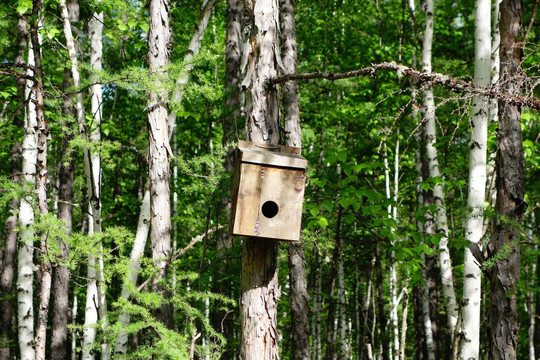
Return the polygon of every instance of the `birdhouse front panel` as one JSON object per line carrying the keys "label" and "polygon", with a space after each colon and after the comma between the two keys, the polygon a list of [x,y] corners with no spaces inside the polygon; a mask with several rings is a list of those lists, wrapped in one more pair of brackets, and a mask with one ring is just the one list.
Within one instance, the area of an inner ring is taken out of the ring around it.
{"label": "birdhouse front panel", "polygon": [[237,235],[258,237],[292,241],[298,241],[300,237],[302,208],[305,183],[305,168],[308,162],[298,154],[275,152],[253,148],[238,147],[237,160],[231,217],[231,234]]}

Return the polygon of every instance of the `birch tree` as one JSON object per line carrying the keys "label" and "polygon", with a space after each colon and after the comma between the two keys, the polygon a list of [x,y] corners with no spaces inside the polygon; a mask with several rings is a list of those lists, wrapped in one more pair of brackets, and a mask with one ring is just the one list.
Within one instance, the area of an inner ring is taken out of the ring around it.
{"label": "birch tree", "polygon": [[[471,124],[471,142],[469,160],[469,181],[467,207],[468,213],[465,229],[465,238],[477,246],[481,246],[480,241],[483,235],[483,218],[486,182],[487,135],[488,119],[488,105],[489,100],[483,97],[474,97]],[[462,326],[463,338],[461,352],[461,359],[478,359],[480,347],[481,273],[480,264],[476,261],[469,248],[465,248],[464,261],[464,282],[463,287]],[[475,83],[481,86],[486,86],[490,84],[491,63],[490,18],[491,7],[490,1],[482,0],[476,0],[475,24]]]}
{"label": "birch tree", "polygon": [[[520,276],[520,230],[526,205],[524,201],[524,156],[522,144],[521,115],[520,107],[503,102],[499,102],[499,122],[497,140],[496,174],[497,178],[497,198],[495,208],[497,218],[488,246],[488,255],[495,263],[489,273],[490,283],[490,298],[488,344],[488,357],[495,360],[502,359],[516,359],[519,328],[517,302],[517,286]],[[521,66],[522,46],[519,41],[523,30],[523,0],[502,0],[500,8],[500,30],[501,34],[500,63],[501,64],[499,86],[508,93],[514,95],[522,93],[522,81],[523,71]]]}
{"label": "birch tree", "polygon": [[[85,328],[83,332],[83,359],[93,359],[92,347],[95,341],[96,333],[95,325],[98,319],[98,313],[104,319],[106,315],[106,308],[103,275],[103,264],[102,255],[96,257],[92,256],[88,259],[87,276],[88,277],[85,314]],[[101,202],[100,198],[101,188],[101,160],[98,152],[85,148],[83,152],[83,156],[89,203],[89,220],[88,235],[101,233]],[[83,95],[81,91],[76,93],[76,103],[77,120],[81,136],[86,140],[95,144],[101,140],[99,125],[101,120],[101,94],[100,85],[94,84],[91,91],[93,99],[92,98],[93,123],[90,128],[87,127],[83,101]],[[72,32],[68,9],[65,0],[60,0],[60,6],[63,23],[63,28],[70,60],[74,87],[77,89],[81,89],[81,79],[76,51],[77,47]],[[100,63],[101,53],[101,40],[96,38],[101,38],[101,31],[96,22],[103,23],[98,18],[90,22],[90,36],[92,45],[91,56],[91,66],[99,71],[101,67]],[[105,341],[102,345],[102,357],[109,357]],[[98,253],[102,253],[102,245],[98,243]]]}
{"label": "birch tree", "polygon": [[[169,0],[151,0],[149,4],[148,64],[154,88],[148,93],[147,109],[148,113],[149,165],[149,177],[151,216],[150,234],[153,262],[158,268],[158,276],[153,283],[153,290],[158,291],[161,287],[158,282],[166,278],[168,272],[171,253],[171,217],[169,156],[173,154],[169,144],[169,133],[167,123],[167,106],[168,96],[163,86],[166,81],[167,69],[169,62],[169,48],[171,41],[171,35],[169,25]],[[172,309],[167,305],[163,305],[159,311],[158,318],[170,328],[172,322]]]}
{"label": "birch tree", "polygon": [[[447,312],[449,330],[452,337],[457,320],[458,310],[453,281],[452,266],[448,246],[448,228],[446,211],[443,188],[440,180],[441,175],[436,145],[436,129],[435,108],[432,85],[427,85],[424,91],[425,123],[426,135],[426,155],[428,159],[429,169],[429,176],[436,179],[433,189],[433,195],[437,209],[435,218],[436,224],[436,232],[441,235],[439,243],[439,259],[443,293],[445,300]],[[429,74],[432,70],[431,62],[434,24],[434,0],[427,0],[425,13],[426,15],[422,57],[422,71]]]}
{"label": "birch tree", "polygon": [[[279,144],[279,100],[276,88],[266,86],[267,80],[276,76],[280,60],[278,31],[279,9],[277,0],[249,0],[244,2],[244,20],[243,27],[245,35],[241,65],[243,76],[242,87],[245,93],[246,137],[250,140],[258,143]],[[240,357],[245,360],[272,360],[278,358],[277,304],[280,294],[278,274],[276,241],[250,238],[243,238],[242,250],[241,295],[240,299],[242,336],[240,350]]]}
{"label": "birch tree", "polygon": [[[27,194],[20,200],[19,219],[20,228],[19,237],[17,271],[17,299],[18,305],[17,309],[18,341],[20,358],[24,360],[34,359],[36,354],[33,346],[34,338],[34,331],[33,282],[34,278],[33,271],[33,243],[34,233],[33,226],[35,221],[34,206],[34,200],[32,194]],[[25,132],[22,147],[22,179],[34,188],[36,183],[38,155],[37,108],[36,87],[32,80],[27,80],[25,91],[26,107],[24,128]],[[29,67],[26,74],[31,77],[35,76],[34,70],[35,64],[34,44],[31,39],[29,42],[27,63]],[[41,14],[35,14],[39,16],[32,26],[39,27]]]}

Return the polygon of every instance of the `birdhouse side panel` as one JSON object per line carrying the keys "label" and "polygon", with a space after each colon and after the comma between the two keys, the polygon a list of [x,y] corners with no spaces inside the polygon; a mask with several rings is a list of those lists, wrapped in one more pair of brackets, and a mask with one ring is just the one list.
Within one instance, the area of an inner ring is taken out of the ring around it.
{"label": "birdhouse side panel", "polygon": [[256,225],[259,209],[261,182],[261,166],[247,163],[241,163],[239,170],[241,174],[239,178],[237,193],[236,207],[232,235],[252,236],[257,236],[256,231]]}
{"label": "birdhouse side panel", "polygon": [[266,167],[264,173],[261,189],[259,215],[259,236],[291,241],[296,241],[300,240],[301,222],[305,180],[305,172],[302,170],[274,167]]}

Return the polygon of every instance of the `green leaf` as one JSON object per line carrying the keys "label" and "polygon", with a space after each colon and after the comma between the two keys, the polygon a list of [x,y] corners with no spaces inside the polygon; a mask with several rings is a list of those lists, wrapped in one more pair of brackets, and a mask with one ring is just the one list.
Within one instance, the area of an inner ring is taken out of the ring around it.
{"label": "green leaf", "polygon": [[320,217],[317,221],[317,222],[321,227],[325,228],[327,227],[329,223],[327,219],[324,217]]}

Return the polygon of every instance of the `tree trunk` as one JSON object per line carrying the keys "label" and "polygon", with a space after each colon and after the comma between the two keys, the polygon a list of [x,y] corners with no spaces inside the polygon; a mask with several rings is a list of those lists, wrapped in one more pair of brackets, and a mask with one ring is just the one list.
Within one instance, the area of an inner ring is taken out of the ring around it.
{"label": "tree trunk", "polygon": [[[388,337],[386,323],[387,323],[387,319],[385,315],[383,282],[384,280],[382,271],[381,256],[380,244],[377,242],[376,249],[376,264],[375,262],[377,277],[377,302],[378,306],[377,313],[378,311],[377,318],[379,324],[379,328],[378,330],[380,333],[378,346],[382,349],[382,360],[388,360],[390,355],[388,351],[390,349],[387,347],[388,341]],[[376,346],[375,342],[373,345]]]}
{"label": "tree trunk", "polygon": [[[495,265],[490,271],[490,305],[488,352],[489,359],[516,359],[519,325],[517,302],[517,285],[520,275],[520,248],[519,244],[521,223],[526,204],[524,200],[524,155],[522,145],[521,114],[520,107],[501,102],[499,106],[499,123],[497,141],[498,149],[496,162],[497,182],[497,199],[495,209],[498,220],[495,224],[488,248],[489,258],[495,257]],[[523,75],[521,65],[522,49],[521,38],[523,15],[523,2],[519,0],[503,0],[500,7],[501,51],[501,83],[508,94],[520,94],[522,85],[521,79]]]}
{"label": "tree trunk", "polygon": [[[276,76],[279,62],[278,14],[279,10],[277,0],[249,0],[244,2],[244,51],[242,55],[242,71],[244,79],[242,84],[245,94],[245,103],[247,134],[249,140],[259,143],[279,144],[279,98],[276,89],[265,84],[267,80]],[[241,359],[257,360],[258,359],[273,360],[278,358],[277,304],[280,294],[280,289],[278,281],[277,244],[275,240],[267,239],[244,238],[242,248],[241,296],[240,300],[241,312],[242,336],[240,354]]]}
{"label": "tree trunk", "polygon": [[[171,217],[169,156],[173,154],[169,144],[167,120],[167,94],[162,85],[167,81],[167,71],[163,71],[169,63],[169,47],[171,40],[169,24],[169,0],[151,0],[149,4],[149,30],[148,43],[149,51],[147,57],[151,76],[156,90],[149,92],[147,105],[148,117],[149,161],[149,178],[151,213],[151,223],[150,234],[152,254],[155,266],[159,269],[158,277],[153,283],[153,290],[157,291],[161,289],[159,282],[167,277],[171,252]],[[164,304],[160,309],[156,317],[170,329],[173,323],[172,314],[172,309],[170,305]]]}
{"label": "tree trunk", "polygon": [[[68,258],[70,249],[69,244],[58,238],[58,245],[60,249],[60,257],[61,263],[55,268],[53,280],[53,286],[54,290],[53,299],[53,312],[51,346],[51,359],[58,360],[64,360],[68,358],[69,350],[68,332],[67,329],[69,309],[69,294],[70,270],[64,263]],[[72,210],[74,178],[74,161],[72,158],[68,163],[62,162],[59,171],[59,187],[58,218],[64,221],[67,231],[70,236],[72,228]],[[61,154],[61,158],[65,160],[65,155],[68,150],[69,142],[74,138],[69,128],[74,122],[68,122],[68,126],[63,128],[63,132]],[[75,115],[73,100],[71,96],[65,95],[63,99],[63,107],[64,113],[68,119]],[[71,86],[71,73],[68,69],[64,69],[64,89],[66,93]]]}
{"label": "tree trunk", "polygon": [[313,281],[312,316],[311,324],[312,342],[312,349],[311,354],[314,360],[322,360],[322,352],[321,345],[322,341],[321,336],[321,318],[322,296],[322,268],[321,270],[322,263],[320,254],[317,252],[319,251],[315,246],[313,253],[314,262],[311,267],[311,272],[313,275]]}
{"label": "tree trunk", "polygon": [[[41,57],[41,39],[38,33],[39,27],[39,18],[42,11],[43,3],[41,0],[34,0],[33,5],[32,14],[35,18],[35,23],[31,25],[30,31],[30,35],[34,52],[35,72],[36,111],[38,131],[36,188],[38,209],[40,217],[48,214],[47,188],[47,141],[50,136],[44,116],[44,96],[43,71]],[[40,254],[39,267],[41,280],[39,286],[39,307],[35,338],[35,355],[37,360],[41,360],[46,358],[46,336],[52,279],[52,266],[49,258],[48,245],[48,232],[40,234]]]}
{"label": "tree trunk", "polygon": [[[16,273],[18,212],[20,207],[20,198],[13,198],[9,204],[10,214],[6,219],[4,223],[5,237],[3,247],[0,269],[0,293],[3,297],[0,301],[0,359],[10,359],[12,354],[11,349],[15,347],[11,342],[17,338],[13,330],[14,306],[16,298],[14,290],[14,282]],[[27,52],[27,39],[28,35],[26,18],[21,16],[18,20],[17,26],[18,46],[18,55],[16,59],[16,63],[25,64],[25,52]],[[10,179],[15,183],[19,183],[22,169],[21,166],[22,144],[16,140],[11,150],[11,162]],[[25,93],[25,80],[17,80],[18,99],[22,105],[26,102]],[[18,128],[23,128],[24,124],[24,118],[23,111],[19,111],[14,119],[14,123]]]}
{"label": "tree trunk", "polygon": [[[18,334],[18,340],[20,359],[26,360],[35,359],[35,350],[33,346],[34,336],[33,278],[33,241],[34,233],[32,228],[35,216],[33,207],[34,199],[31,194],[27,194],[20,200],[19,219],[20,230],[19,234],[20,240],[18,246],[17,279],[18,307],[17,312]],[[38,141],[36,131],[37,125],[36,106],[34,86],[33,81],[27,80],[24,99],[28,99],[25,117],[25,133],[22,146],[22,173],[24,181],[35,186],[36,176],[37,152]],[[30,40],[28,52],[28,65],[33,67],[35,63],[33,45]],[[34,70],[28,68],[27,75],[34,76]]]}
{"label": "tree trunk", "polygon": [[[437,204],[436,223],[436,232],[442,236],[439,242],[439,260],[441,272],[441,280],[447,313],[450,338],[452,338],[457,318],[458,310],[453,281],[453,276],[452,265],[448,248],[448,229],[446,211],[443,188],[439,179],[433,186],[433,193],[436,206]],[[429,176],[433,178],[441,177],[437,150],[435,146],[436,140],[436,129],[435,108],[432,85],[426,87],[424,94],[425,120],[426,136],[426,152],[429,163]],[[431,64],[434,22],[434,0],[426,0],[426,21],[423,44],[422,69],[424,73],[431,73],[432,68]]]}
{"label": "tree trunk", "polygon": [[[308,313],[309,295],[307,291],[307,281],[304,249],[301,244],[290,242],[288,246],[291,314],[292,350],[292,358],[310,360],[309,329]],[[297,73],[297,54],[295,12],[295,1],[289,0],[280,0],[281,51],[284,73]],[[282,89],[283,119],[285,131],[285,145],[298,148],[302,148],[301,137],[298,86],[296,81],[290,81],[283,84]]]}
{"label": "tree trunk", "polygon": [[[150,220],[150,192],[147,190],[144,195],[143,201],[141,206],[137,229],[134,243],[130,257],[130,267],[127,281],[133,286],[136,286],[138,275],[140,268],[140,258],[143,256],[148,236]],[[120,354],[127,355],[128,351],[128,334],[125,332],[121,332],[117,338],[114,350],[114,354]],[[130,319],[130,314],[123,312],[119,317],[119,322],[124,326],[128,326]],[[126,283],[123,287],[121,293],[121,297],[125,299],[129,299],[130,293],[129,288]]]}
{"label": "tree trunk", "polygon": [[[85,318],[85,328],[83,334],[83,359],[94,359],[91,348],[94,344],[96,335],[95,325],[98,319],[98,310],[103,319],[106,313],[106,306],[102,280],[98,285],[98,281],[102,276],[103,259],[100,255],[97,259],[93,257],[88,260],[87,275],[88,279],[86,299]],[[101,171],[100,156],[98,152],[91,153],[89,149],[83,149],[83,155],[89,203],[89,229],[88,234],[101,233],[101,203],[100,199],[101,179]],[[79,91],[76,95],[77,120],[81,134],[89,142],[100,142],[100,131],[99,126],[101,119],[100,101],[98,96],[93,96],[92,103],[99,108],[93,108],[93,123],[89,129],[87,128],[83,101],[83,94]],[[73,78],[74,87],[79,90],[81,86],[81,80],[78,65],[78,59],[76,53],[76,44],[72,32],[70,17],[65,0],[61,0],[60,4],[62,15],[64,33],[69,56],[71,61],[71,70]],[[91,37],[92,47],[101,45],[95,43],[95,37],[101,35],[99,28],[91,27]],[[94,62],[90,65],[95,66],[96,57],[101,58],[100,50],[91,49],[91,57]],[[97,90],[94,85],[92,91]],[[100,65],[96,67],[99,71]],[[105,357],[108,352],[104,352]]]}
{"label": "tree trunk", "polygon": [[[488,121],[488,99],[481,97],[474,97],[471,124],[471,139],[469,169],[469,181],[467,207],[469,212],[466,222],[465,238],[480,247],[483,234],[483,218],[486,182],[487,135]],[[463,341],[461,341],[461,359],[478,359],[480,347],[481,274],[481,269],[468,247],[466,247],[464,257],[464,272],[462,318],[462,327]],[[491,58],[491,32],[490,19],[491,5],[489,0],[476,0],[475,27],[475,83],[481,86],[489,86],[490,82]]]}
{"label": "tree trunk", "polygon": [[[240,79],[241,41],[241,28],[242,0],[228,0],[226,13],[225,76],[225,88],[228,95],[225,101],[225,112],[222,117],[222,126],[223,130],[222,145],[227,146],[232,142],[238,139],[237,124],[240,117]],[[229,252],[233,245],[233,237],[226,230],[218,233],[216,246],[219,258],[223,259],[215,270],[219,273],[225,273],[230,272],[232,263],[229,259]],[[215,327],[221,329],[223,336],[229,339],[234,336],[234,314],[228,315],[214,308],[213,315],[213,322]],[[234,148],[230,145],[224,160],[224,167],[227,172],[232,173],[234,169]],[[221,199],[220,215],[229,216],[231,200],[231,194],[227,193]],[[220,290],[233,288],[230,278],[224,279],[220,276],[216,276],[215,287]],[[228,345],[221,357],[224,360],[232,359],[239,350]]]}
{"label": "tree trunk", "polygon": [[[101,225],[102,221],[101,216],[101,154],[96,151],[89,153],[89,166],[92,188],[90,199],[94,233],[102,233]],[[90,43],[90,66],[92,71],[99,72],[102,70],[103,42],[103,12],[93,13],[88,23]],[[89,141],[93,144],[98,144],[101,140],[102,105],[103,103],[102,86],[97,77],[92,73],[90,77],[91,84],[90,91],[92,122],[88,130],[89,136]],[[98,256],[96,257],[97,267],[96,271],[97,275],[97,287],[98,313],[102,323],[101,327],[104,331],[107,325],[107,309],[104,273],[103,246],[101,240],[98,244]],[[101,360],[107,360],[111,357],[108,343],[106,339],[101,341]]]}
{"label": "tree trunk", "polygon": [[419,284],[414,286],[413,291],[414,312],[415,342],[415,359],[420,360],[425,360],[427,357],[426,334],[424,327],[423,299],[423,286]]}

